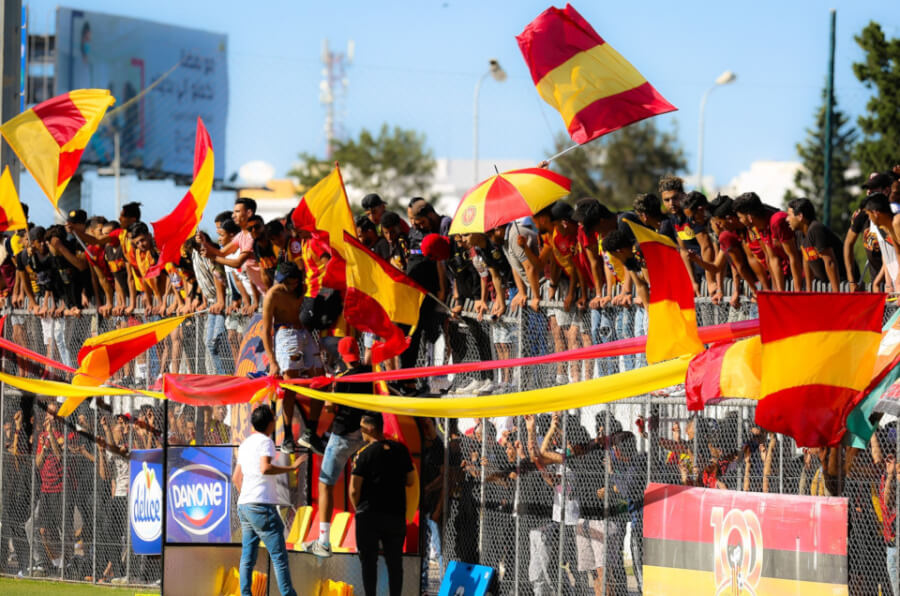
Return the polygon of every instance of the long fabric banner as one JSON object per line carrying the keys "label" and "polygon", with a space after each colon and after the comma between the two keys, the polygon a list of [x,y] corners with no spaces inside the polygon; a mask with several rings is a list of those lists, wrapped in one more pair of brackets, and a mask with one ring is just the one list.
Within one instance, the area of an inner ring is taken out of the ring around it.
{"label": "long fabric banner", "polygon": [[595,379],[554,387],[500,395],[445,399],[403,397],[322,392],[297,385],[282,385],[287,388],[307,397],[362,409],[402,415],[426,417],[492,417],[522,415],[577,408],[619,400],[677,384],[683,381],[689,362],[689,358],[680,358]]}
{"label": "long fabric banner", "polygon": [[847,499],[788,495],[750,493],[650,483],[644,495],[643,552],[644,595],[747,594],[848,595]]}
{"label": "long fabric banner", "polygon": [[24,391],[41,395],[67,397],[123,396],[139,394],[158,399],[166,399],[165,395],[161,392],[101,386],[102,387],[78,386],[61,382],[24,378],[0,372],[0,382],[5,383]]}

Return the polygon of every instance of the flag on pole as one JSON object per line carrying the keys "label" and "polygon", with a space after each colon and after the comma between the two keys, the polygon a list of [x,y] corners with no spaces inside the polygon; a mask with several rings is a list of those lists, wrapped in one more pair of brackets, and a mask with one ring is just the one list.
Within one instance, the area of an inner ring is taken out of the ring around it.
{"label": "flag on pole", "polygon": [[885,294],[865,294],[761,292],[758,297],[761,343],[761,400],[756,410],[756,423],[764,429],[793,437],[798,446],[813,447],[834,446],[844,437],[847,413],[860,391],[866,389],[872,381],[880,341]]}
{"label": "flag on pole", "polygon": [[[188,317],[193,315],[183,315],[112,331],[87,339],[78,353],[78,367],[72,381],[73,385],[96,387],[101,385],[126,364],[164,339]],[[59,416],[68,416],[85,398],[83,397],[70,397],[61,405]]]}
{"label": "flag on pole", "polygon": [[6,165],[0,178],[0,232],[18,230],[27,228],[27,219],[25,215],[8,167]]}
{"label": "flag on pole", "polygon": [[409,346],[409,340],[395,322],[413,327],[418,323],[420,306],[427,295],[426,291],[399,270],[370,251],[353,236],[346,232],[343,238],[344,247],[343,252],[346,263],[347,286],[343,313],[347,322],[362,331],[366,331],[381,337],[383,341],[375,343],[372,348],[372,362],[379,363],[402,353]]}
{"label": "flag on pole", "polygon": [[647,266],[650,301],[648,308],[648,327],[646,351],[648,363],[654,363],[688,354],[692,355],[702,352],[704,347],[699,338],[696,321],[693,284],[676,245],[671,239],[640,224],[625,219],[638,243]]}
{"label": "flag on pole", "polygon": [[297,229],[309,232],[322,241],[326,242],[331,248],[340,252],[343,246],[345,232],[356,238],[356,228],[345,190],[339,167],[337,163],[331,173],[306,192],[293,212],[292,222]]}
{"label": "flag on pole", "polygon": [[692,411],[698,411],[723,399],[734,398],[759,399],[761,356],[761,345],[759,335],[742,340],[715,344],[692,359],[689,365],[685,381],[687,408]]}
{"label": "flag on pole", "polygon": [[107,89],[83,89],[73,91],[51,98],[16,116],[0,126],[0,132],[55,207],[65,188],[78,167],[83,151],[99,125],[108,107],[114,104],[115,100]]}
{"label": "flag on pole", "polygon": [[164,270],[167,264],[179,262],[182,244],[193,235],[201,219],[212,189],[214,173],[214,154],[210,137],[201,119],[198,116],[197,123],[193,170],[194,180],[188,191],[170,214],[153,223],[154,234],[159,253],[158,262],[147,271],[147,278],[155,278]]}
{"label": "flag on pole", "polygon": [[559,111],[574,142],[583,144],[634,122],[660,114],[676,110],[629,62],[600,37],[592,27],[570,4],[563,9],[552,7],[547,9],[529,24],[517,38],[520,49],[539,93],[544,100]]}

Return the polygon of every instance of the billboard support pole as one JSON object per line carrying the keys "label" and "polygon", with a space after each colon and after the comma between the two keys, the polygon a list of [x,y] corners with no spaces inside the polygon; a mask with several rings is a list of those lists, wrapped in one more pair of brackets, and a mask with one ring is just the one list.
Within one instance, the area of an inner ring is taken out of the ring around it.
{"label": "billboard support pole", "polygon": [[[0,42],[0,81],[2,81],[2,90],[0,90],[0,122],[5,122],[19,113],[20,102],[21,70],[22,0],[0,0],[0,31],[3,31],[3,38]],[[18,189],[19,173],[18,161],[13,151],[5,141],[0,141],[0,169],[9,165],[14,184]]]}
{"label": "billboard support pole", "polygon": [[113,166],[115,185],[115,203],[116,211],[115,211],[117,218],[121,211],[121,207],[120,162],[120,143],[121,137],[118,128],[116,128],[113,136],[114,144],[114,155]]}

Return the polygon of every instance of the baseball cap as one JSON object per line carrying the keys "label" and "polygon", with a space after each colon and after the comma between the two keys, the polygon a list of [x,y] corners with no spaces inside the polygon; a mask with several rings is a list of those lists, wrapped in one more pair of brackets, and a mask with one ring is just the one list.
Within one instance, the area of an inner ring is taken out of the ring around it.
{"label": "baseball cap", "polygon": [[67,217],[67,223],[74,224],[85,224],[87,220],[87,214],[84,210],[76,209],[68,212]]}
{"label": "baseball cap", "polygon": [[573,207],[567,203],[561,201],[557,201],[551,206],[550,215],[552,221],[572,220],[573,212]]}
{"label": "baseball cap", "polygon": [[359,345],[356,339],[351,337],[343,337],[338,344],[338,352],[345,362],[352,362],[359,361],[360,355]]}
{"label": "baseball cap", "polygon": [[362,201],[362,205],[363,209],[368,210],[376,207],[382,205],[386,204],[380,196],[376,193],[370,193],[364,197]]}
{"label": "baseball cap", "polygon": [[873,189],[890,187],[895,179],[893,175],[888,173],[873,173],[865,183],[860,186],[865,189]]}
{"label": "baseball cap", "polygon": [[438,234],[431,233],[425,236],[421,245],[422,252],[425,256],[437,261],[442,261],[448,259],[450,255],[450,247],[448,239]]}

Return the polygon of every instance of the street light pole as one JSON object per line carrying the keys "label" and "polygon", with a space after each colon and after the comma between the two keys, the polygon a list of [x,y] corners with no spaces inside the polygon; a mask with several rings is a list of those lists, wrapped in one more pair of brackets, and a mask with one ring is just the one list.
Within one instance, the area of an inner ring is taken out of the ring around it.
{"label": "street light pole", "polygon": [[479,182],[478,168],[479,150],[478,125],[478,112],[480,91],[482,84],[487,77],[491,76],[498,82],[503,82],[506,78],[506,73],[499,64],[497,60],[493,59],[489,63],[489,70],[482,75],[477,82],[474,90],[473,109],[473,174],[475,185]]}
{"label": "street light pole", "polygon": [[700,107],[698,139],[698,149],[697,188],[702,189],[703,161],[704,127],[704,119],[707,100],[710,93],[718,86],[731,83],[736,80],[736,76],[731,70],[725,70],[715,81],[714,85],[707,89],[702,96]]}

